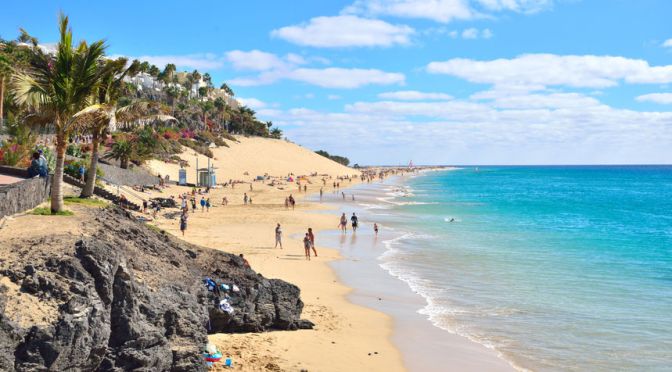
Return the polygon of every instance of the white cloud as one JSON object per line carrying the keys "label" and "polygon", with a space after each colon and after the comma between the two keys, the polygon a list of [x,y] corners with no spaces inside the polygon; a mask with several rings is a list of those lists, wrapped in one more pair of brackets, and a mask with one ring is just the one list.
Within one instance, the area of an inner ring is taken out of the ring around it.
{"label": "white cloud", "polygon": [[464,30],[463,30],[461,35],[463,39],[474,39],[478,38],[479,34],[479,30],[476,28],[469,28]]}
{"label": "white cloud", "polygon": [[460,37],[464,39],[489,39],[493,37],[494,33],[488,28],[483,29],[481,30],[477,28],[471,28],[463,29],[461,32],[457,30],[451,30],[447,28],[442,26],[437,28],[429,28],[422,31],[423,34],[432,36],[439,35],[446,35],[452,39],[456,39]]}
{"label": "white cloud", "polygon": [[[601,105],[597,99],[578,93],[551,93],[549,94],[511,94],[504,96],[498,96],[488,103],[493,107],[511,109],[559,109],[584,108]],[[478,97],[478,94],[471,97]]]}
{"label": "white cloud", "polygon": [[327,96],[327,99],[330,100],[339,100],[343,98],[339,95],[331,94]]}
{"label": "white cloud", "polygon": [[506,86],[513,85],[568,86],[583,88],[603,88],[617,85],[621,81],[632,83],[667,83],[672,82],[672,65],[662,66],[650,66],[647,61],[613,56],[533,54],[529,54],[510,59],[501,59],[485,61],[458,58],[440,62],[431,62],[427,67],[428,73],[445,74],[462,78],[475,83],[482,83]]}
{"label": "white cloud", "polygon": [[662,104],[672,104],[672,93],[650,93],[652,94],[647,94],[636,97],[636,100],[640,102],[652,102]]}
{"label": "white cloud", "polygon": [[307,62],[305,58],[299,55],[293,53],[289,53],[285,57],[287,61],[294,64],[299,65],[307,64]]}
{"label": "white cloud", "polygon": [[227,80],[230,84],[240,86],[255,86],[271,84],[281,80],[293,80],[327,88],[352,89],[367,85],[385,85],[404,84],[405,76],[400,73],[391,73],[376,69],[342,68],[333,67],[325,68],[300,68],[296,62],[305,62],[305,59],[300,59],[295,55],[288,55],[282,58],[270,53],[254,50],[249,52],[237,51],[227,53],[228,60],[239,70],[259,71],[256,76],[242,76]]}
{"label": "white cloud", "polygon": [[387,46],[410,43],[410,38],[414,31],[411,27],[403,25],[394,25],[381,20],[362,18],[350,15],[340,15],[340,16],[312,18],[309,22],[298,25],[285,27],[272,31],[271,35],[299,45],[318,47],[358,47]]}
{"label": "white cloud", "polygon": [[254,98],[244,98],[238,97],[237,100],[241,105],[247,106],[255,110],[266,108],[268,105],[264,102],[258,99]]}
{"label": "white cloud", "polygon": [[665,47],[669,48],[672,47],[672,38],[670,39],[668,39],[662,43],[662,46]]}
{"label": "white cloud", "polygon": [[344,112],[323,112],[302,108],[276,112],[273,121],[282,126],[291,139],[315,149],[322,148],[347,156],[355,162],[372,164],[406,163],[411,158],[417,163],[468,164],[483,164],[636,163],[668,163],[672,161],[672,152],[668,152],[672,134],[670,127],[672,112],[642,112],[613,108],[579,95],[556,93],[545,94],[536,93],[526,98],[546,100],[542,105],[532,101],[526,105],[524,99],[508,108],[498,106],[498,102],[476,102],[455,100],[442,102],[400,102],[396,101],[358,102],[345,106]]}
{"label": "white cloud", "polygon": [[240,70],[263,71],[288,67],[288,63],[274,54],[265,52],[258,50],[244,51],[238,50],[234,50],[226,53],[227,60],[231,63],[234,69]]}
{"label": "white cloud", "polygon": [[341,68],[327,68],[323,69],[305,68],[299,68],[290,73],[287,78],[327,88],[335,88],[348,89],[357,88],[366,85],[384,85],[403,84],[405,80],[405,75],[398,73],[390,73],[375,69]]}
{"label": "white cloud", "polygon": [[354,14],[370,16],[391,16],[407,18],[417,18],[428,19],[443,23],[447,23],[457,20],[467,20],[490,17],[489,13],[495,12],[508,11],[523,13],[533,13],[550,8],[553,4],[553,0],[423,0],[357,0],[343,10],[343,14]]}
{"label": "white cloud", "polygon": [[450,100],[454,98],[451,95],[443,93],[434,93],[426,92],[414,91],[408,90],[410,91],[402,91],[386,92],[378,94],[378,97],[383,99],[400,100],[410,101],[427,100]]}
{"label": "white cloud", "polygon": [[523,13],[533,13],[550,8],[553,4],[553,0],[477,0],[478,3],[488,10],[495,11],[502,11],[506,10]]}
{"label": "white cloud", "polygon": [[371,16],[392,16],[408,18],[421,18],[430,19],[439,22],[446,23],[456,20],[466,20],[474,18],[477,14],[472,10],[467,0],[358,0],[353,4],[342,11],[347,14],[361,14]]}
{"label": "white cloud", "polygon": [[170,63],[175,64],[178,69],[189,69],[214,70],[222,68],[225,63],[224,58],[215,54],[206,53],[204,54],[178,55],[164,55],[156,56],[147,55],[135,57],[128,57],[132,59],[137,59],[141,61],[146,61],[161,68]]}

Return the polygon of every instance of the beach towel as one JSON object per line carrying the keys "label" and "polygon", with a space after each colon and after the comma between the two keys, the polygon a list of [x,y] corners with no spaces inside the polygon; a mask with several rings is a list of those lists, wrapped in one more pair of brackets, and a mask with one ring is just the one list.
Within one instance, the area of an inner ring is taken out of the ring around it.
{"label": "beach towel", "polygon": [[221,300],[218,307],[221,310],[228,313],[228,314],[232,314],[234,311],[233,307],[230,305],[226,299],[222,299],[224,300]]}

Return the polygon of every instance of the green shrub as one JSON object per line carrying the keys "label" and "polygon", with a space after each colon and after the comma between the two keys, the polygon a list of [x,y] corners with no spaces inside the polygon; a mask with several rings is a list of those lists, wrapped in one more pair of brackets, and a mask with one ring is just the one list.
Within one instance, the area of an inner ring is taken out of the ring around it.
{"label": "green shrub", "polygon": [[69,144],[66,149],[66,155],[82,158],[83,154],[80,146],[75,144]]}
{"label": "green shrub", "polygon": [[198,142],[186,139],[180,139],[179,141],[183,146],[188,147],[192,149],[197,152],[210,158],[213,158],[214,156],[212,152],[208,146],[198,143]]}

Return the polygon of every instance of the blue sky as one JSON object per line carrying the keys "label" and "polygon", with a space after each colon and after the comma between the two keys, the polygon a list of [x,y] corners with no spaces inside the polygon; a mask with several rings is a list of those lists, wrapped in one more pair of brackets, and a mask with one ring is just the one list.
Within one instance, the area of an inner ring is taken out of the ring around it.
{"label": "blue sky", "polygon": [[209,72],[217,85],[227,81],[245,103],[254,108],[261,119],[274,121],[295,143],[343,155],[360,164],[405,164],[411,159],[417,164],[521,164],[672,163],[672,91],[672,29],[669,22],[672,2],[664,0],[441,0],[258,1],[233,1],[149,2],[23,1],[3,4],[0,14],[0,36],[13,39],[21,26],[45,43],[56,41],[56,20],[60,9],[70,16],[76,38],[108,40],[108,54],[141,58],[162,66],[169,61],[177,64],[179,69]]}

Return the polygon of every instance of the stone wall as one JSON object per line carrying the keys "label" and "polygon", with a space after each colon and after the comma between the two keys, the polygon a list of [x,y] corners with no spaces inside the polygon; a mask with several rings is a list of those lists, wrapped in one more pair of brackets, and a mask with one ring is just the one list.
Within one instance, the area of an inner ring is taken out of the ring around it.
{"label": "stone wall", "polygon": [[103,178],[117,184],[131,186],[138,185],[136,186],[147,185],[158,185],[158,177],[151,174],[142,168],[136,167],[133,169],[124,169],[111,165],[105,164],[99,161],[98,165],[104,173]]}
{"label": "stone wall", "polygon": [[[0,185],[0,218],[17,213],[32,209],[46,200],[49,195],[51,183],[50,181],[52,176],[45,178],[34,178],[28,179],[7,185]],[[4,170],[0,170],[1,173],[9,174],[9,172],[4,172]]]}

